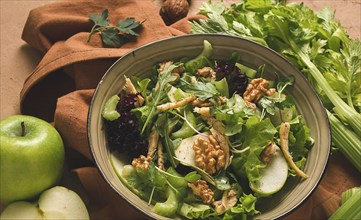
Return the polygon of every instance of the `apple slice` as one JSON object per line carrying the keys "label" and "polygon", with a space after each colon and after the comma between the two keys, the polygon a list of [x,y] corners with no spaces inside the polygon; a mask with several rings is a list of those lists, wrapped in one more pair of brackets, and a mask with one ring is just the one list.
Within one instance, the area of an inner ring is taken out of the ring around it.
{"label": "apple slice", "polygon": [[89,220],[89,215],[86,207],[79,195],[73,191],[61,186],[56,186],[41,193],[41,194],[37,204],[23,201],[14,202],[7,206],[1,214],[0,217],[1,220],[21,219],[32,220],[52,220],[50,219],[73,220],[75,219],[80,220]]}
{"label": "apple slice", "polygon": [[89,215],[86,207],[79,195],[73,191],[61,186],[56,186],[52,188],[43,192],[40,196],[38,203],[39,208],[46,219],[61,219],[66,220],[79,219],[89,219]]}
{"label": "apple slice", "polygon": [[195,158],[195,153],[193,149],[193,145],[195,141],[199,138],[209,139],[207,138],[209,134],[210,133],[202,133],[183,139],[180,144],[175,151],[175,156],[180,160],[192,166],[196,167]]}
{"label": "apple slice", "polygon": [[261,196],[268,196],[277,192],[283,187],[287,179],[288,175],[288,164],[286,160],[280,151],[277,151],[264,169],[261,170],[260,173],[261,178],[256,182],[250,182],[250,187],[253,191]]}
{"label": "apple slice", "polygon": [[7,206],[1,214],[0,217],[1,220],[39,220],[43,219],[38,209],[35,204],[28,202],[23,201],[19,201],[17,202],[11,203],[11,204]]}

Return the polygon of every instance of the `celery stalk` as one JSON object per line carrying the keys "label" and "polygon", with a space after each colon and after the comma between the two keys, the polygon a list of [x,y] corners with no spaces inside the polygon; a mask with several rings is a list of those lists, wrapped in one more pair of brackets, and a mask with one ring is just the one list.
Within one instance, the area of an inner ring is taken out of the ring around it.
{"label": "celery stalk", "polygon": [[114,95],[108,99],[104,106],[104,108],[102,112],[102,117],[107,120],[110,121],[116,120],[116,119],[120,117],[120,113],[116,110],[116,107],[120,99],[121,98],[117,95]]}
{"label": "celery stalk", "polygon": [[350,124],[353,129],[357,135],[361,136],[361,115],[357,112],[340,98],[329,84],[315,65],[300,49],[292,40],[289,40],[290,45],[294,51],[298,54],[303,62],[309,69],[311,74],[325,93],[332,103],[338,110],[341,115],[341,118],[347,120],[343,122],[349,124]]}
{"label": "celery stalk", "polygon": [[344,219],[352,220],[354,219],[356,220],[361,219],[361,205],[360,207],[361,201],[361,190],[359,190],[356,192],[347,200],[330,216],[329,220]]}
{"label": "celery stalk", "polygon": [[341,121],[338,120],[333,114],[328,111],[327,111],[331,127],[332,135],[332,141],[335,146],[342,152],[355,167],[361,172],[361,147],[360,149],[361,144],[360,140],[356,134],[344,126]]}
{"label": "celery stalk", "polygon": [[361,191],[361,187],[354,187],[350,189],[349,189],[342,193],[341,200],[341,205],[343,204],[356,193],[359,191]]}

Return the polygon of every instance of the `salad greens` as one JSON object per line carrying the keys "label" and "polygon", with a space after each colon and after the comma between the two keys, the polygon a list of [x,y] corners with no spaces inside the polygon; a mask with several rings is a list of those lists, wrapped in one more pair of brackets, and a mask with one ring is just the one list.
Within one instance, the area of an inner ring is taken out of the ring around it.
{"label": "salad greens", "polygon": [[212,3],[211,1],[204,3],[200,10],[201,14],[206,15],[209,19],[191,22],[192,33],[221,33],[248,38],[271,48],[278,52],[301,70],[317,92],[329,114],[332,133],[333,144],[352,162],[357,169],[361,172],[361,150],[360,146],[361,132],[361,45],[360,39],[350,39],[345,30],[334,18],[334,12],[327,8],[315,13],[303,4],[287,4],[282,0],[244,0],[226,7],[223,2]]}
{"label": "salad greens", "polygon": [[[298,170],[303,169],[309,149],[313,146],[313,140],[302,116],[298,114],[292,98],[285,93],[287,87],[293,85],[295,79],[278,77],[271,82],[266,78],[265,65],[256,70],[242,65],[237,58],[237,54],[231,54],[228,60],[212,60],[213,46],[205,39],[203,51],[193,59],[184,58],[176,61],[165,61],[154,66],[149,78],[141,79],[134,77],[130,79],[126,78],[126,84],[123,90],[109,99],[103,109],[107,135],[112,151],[110,159],[115,170],[121,181],[134,193],[149,204],[153,204],[155,213],[169,217],[179,215],[189,219],[207,218],[214,219],[245,219],[249,216],[260,213],[256,206],[258,201],[279,191],[287,178],[304,177],[289,165],[280,146],[287,145],[286,153],[294,163]],[[125,133],[107,132],[113,129],[125,131],[122,128],[133,129],[129,136],[134,137],[134,147],[127,142],[113,141],[121,138]],[[124,165],[118,161],[118,154],[131,155],[132,163]],[[145,140],[149,145],[138,145],[139,139]],[[138,156],[132,148],[138,149],[143,146],[147,149],[138,150]],[[281,131],[285,127],[290,129],[286,132]],[[272,190],[263,193],[263,188]]]}

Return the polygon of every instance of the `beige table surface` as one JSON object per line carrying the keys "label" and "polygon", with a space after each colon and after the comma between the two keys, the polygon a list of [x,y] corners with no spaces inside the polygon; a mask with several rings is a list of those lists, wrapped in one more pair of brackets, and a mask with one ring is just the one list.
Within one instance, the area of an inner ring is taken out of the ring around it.
{"label": "beige table surface", "polygon": [[[51,3],[56,1],[42,0],[35,1],[31,0],[0,0],[1,16],[1,24],[0,28],[1,36],[1,46],[0,87],[1,91],[0,96],[0,119],[16,114],[20,114],[19,107],[19,94],[22,88],[24,80],[33,70],[39,62],[43,55],[38,51],[26,44],[21,38],[21,33],[30,10],[39,6]],[[361,0],[305,0],[304,3],[312,8],[316,11],[326,6],[336,11],[336,17],[347,30],[349,34],[352,38],[357,38],[361,39]],[[203,0],[191,0],[192,4],[189,14],[196,13]],[[159,7],[163,0],[153,0],[154,4]],[[289,0],[289,2],[303,2],[299,0]],[[224,2],[231,2],[226,0]]]}

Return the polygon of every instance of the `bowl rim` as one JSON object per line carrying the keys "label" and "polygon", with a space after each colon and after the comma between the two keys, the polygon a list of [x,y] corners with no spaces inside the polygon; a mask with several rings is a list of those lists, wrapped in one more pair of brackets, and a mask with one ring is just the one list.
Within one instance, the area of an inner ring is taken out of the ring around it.
{"label": "bowl rim", "polygon": [[131,208],[138,210],[145,217],[153,219],[151,215],[140,208],[132,201],[128,199],[123,195],[119,193],[115,186],[113,185],[100,167],[99,163],[95,156],[94,147],[90,140],[90,126],[92,111],[92,107],[99,89],[101,83],[106,77],[114,66],[119,62],[125,57],[130,56],[137,51],[150,46],[156,44],[160,42],[175,41],[179,38],[191,38],[196,36],[205,38],[210,37],[217,37],[230,38],[237,39],[241,41],[246,41],[249,43],[270,51],[276,56],[277,56],[290,65],[290,67],[296,71],[304,80],[311,89],[311,93],[315,96],[318,104],[323,107],[319,110],[323,116],[326,120],[328,137],[327,138],[329,144],[327,150],[327,154],[325,162],[321,170],[321,174],[316,181],[316,182],[309,191],[306,196],[301,199],[297,204],[287,211],[275,217],[274,219],[278,219],[283,218],[289,215],[295,211],[306,202],[315,191],[320,184],[322,179],[324,176],[329,163],[330,156],[332,143],[331,141],[332,137],[331,128],[327,113],[325,108],[320,98],[317,93],[313,87],[299,69],[284,57],[274,50],[259,43],[248,39],[243,37],[227,35],[228,34],[213,33],[209,34],[190,34],[178,36],[174,36],[150,42],[133,49],[120,57],[109,67],[101,78],[96,87],[92,96],[90,104],[88,109],[86,130],[87,128],[87,138],[88,146],[90,150],[92,157],[97,169],[100,173],[103,178],[107,183],[114,191],[117,194],[123,199],[133,206]]}

